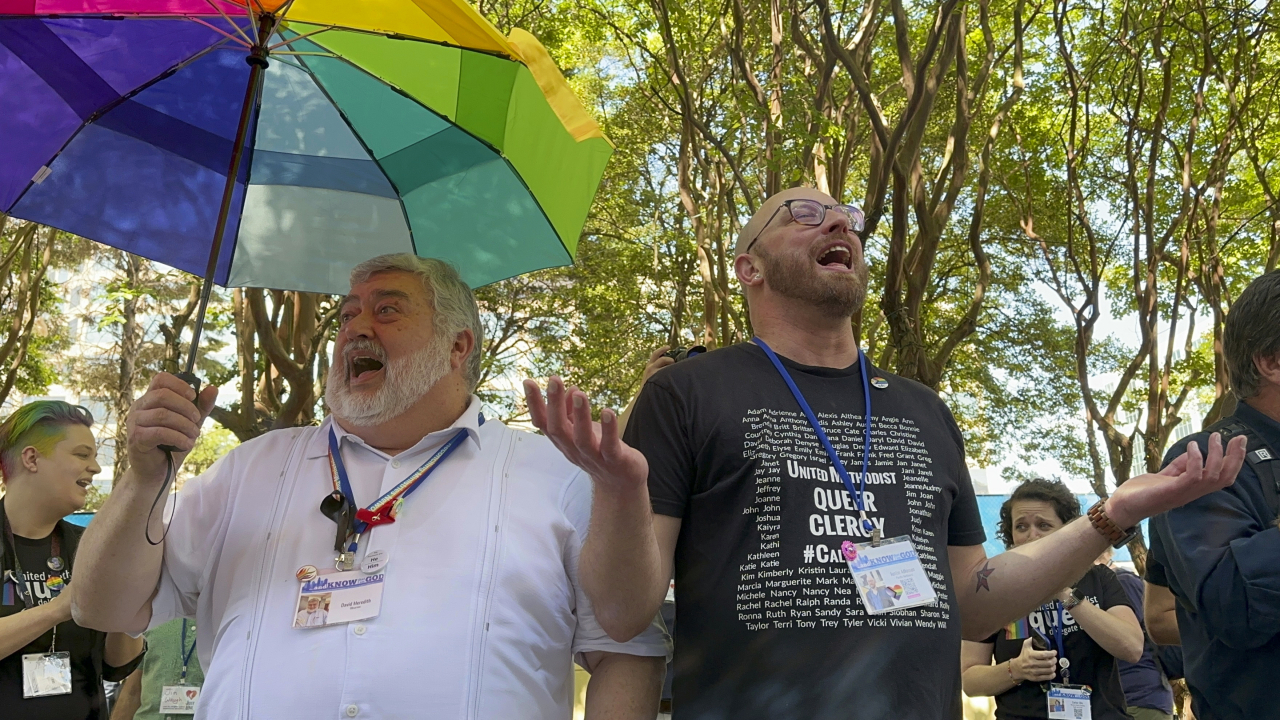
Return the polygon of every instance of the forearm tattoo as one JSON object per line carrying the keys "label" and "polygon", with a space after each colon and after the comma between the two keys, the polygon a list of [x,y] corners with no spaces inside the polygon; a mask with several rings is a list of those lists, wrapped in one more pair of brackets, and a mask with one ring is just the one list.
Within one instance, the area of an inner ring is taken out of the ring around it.
{"label": "forearm tattoo", "polygon": [[982,569],[976,571],[976,585],[975,592],[984,589],[990,592],[989,578],[996,570],[989,567],[989,560],[986,560]]}

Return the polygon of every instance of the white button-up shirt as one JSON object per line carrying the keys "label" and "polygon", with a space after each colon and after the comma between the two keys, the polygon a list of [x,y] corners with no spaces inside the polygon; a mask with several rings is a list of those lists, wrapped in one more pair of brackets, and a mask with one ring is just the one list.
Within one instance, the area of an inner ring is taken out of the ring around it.
{"label": "white button-up shirt", "polygon": [[[206,673],[197,718],[274,720],[352,717],[392,718],[570,718],[573,698],[572,657],[591,650],[660,657],[667,654],[666,636],[657,624],[629,643],[614,643],[599,626],[577,579],[578,556],[589,525],[591,480],[567,462],[547,439],[490,420],[480,425],[480,401],[473,397],[469,408],[450,429],[434,433],[393,459],[333,424],[273,431],[236,448],[202,475],[187,482],[178,495],[166,543],[160,583],[152,605],[152,628],[176,617],[195,617],[200,659]],[[380,615],[357,623],[301,629],[292,627],[298,609],[299,583],[295,576],[301,566],[333,567],[335,526],[318,508],[333,489],[327,453],[331,426],[338,435],[357,504],[364,507],[405,479],[461,428],[469,436],[406,500],[395,522],[373,528],[362,538],[360,554],[377,549],[388,553]]]}

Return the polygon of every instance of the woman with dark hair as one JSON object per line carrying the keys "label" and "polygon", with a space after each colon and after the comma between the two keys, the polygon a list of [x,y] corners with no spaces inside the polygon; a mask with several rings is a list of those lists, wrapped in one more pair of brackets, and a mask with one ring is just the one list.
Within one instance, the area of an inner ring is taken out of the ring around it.
{"label": "woman with dark hair", "polygon": [[80,627],[73,622],[67,586],[71,580],[77,546],[83,529],[61,518],[83,508],[93,476],[102,470],[96,461],[97,447],[91,428],[94,419],[86,409],[59,401],[36,401],[23,406],[0,425],[0,468],[5,492],[0,505],[0,717],[27,720],[95,720],[106,717],[103,679],[120,681],[132,672],[142,658],[143,641],[121,633],[104,633]]}
{"label": "woman with dark hair", "polygon": [[[1056,691],[1056,685],[1087,686],[1090,715],[1083,716],[1095,720],[1128,720],[1116,658],[1134,663],[1142,654],[1144,636],[1124,589],[1113,571],[1102,565],[1094,565],[1075,586],[1047,599],[1040,608],[982,641],[962,643],[962,678],[964,690],[969,696],[996,696],[998,720],[1081,717],[1068,712],[1059,696],[1073,693]],[[1055,531],[1081,515],[1080,502],[1062,482],[1034,479],[1021,484],[1001,508],[998,535],[1008,548],[1017,548]],[[1038,637],[1048,649],[1038,650],[1033,643]]]}

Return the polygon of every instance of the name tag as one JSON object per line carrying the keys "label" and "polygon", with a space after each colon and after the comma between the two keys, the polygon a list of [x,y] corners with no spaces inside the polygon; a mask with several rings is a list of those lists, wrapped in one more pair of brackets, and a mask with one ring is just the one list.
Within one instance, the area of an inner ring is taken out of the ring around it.
{"label": "name tag", "polygon": [[163,714],[194,714],[201,689],[199,686],[163,686],[159,711]]}
{"label": "name tag", "polygon": [[345,623],[377,617],[379,613],[385,573],[379,572],[368,574],[358,570],[348,571],[325,570],[317,573],[315,577],[301,584],[292,627],[305,629]]}
{"label": "name tag", "polygon": [[32,698],[71,694],[71,669],[69,652],[49,653],[27,654],[22,656],[24,698]]}
{"label": "name tag", "polygon": [[1085,686],[1051,684],[1047,697],[1048,707],[1048,716],[1050,720],[1091,720],[1091,712],[1090,689]]}
{"label": "name tag", "polygon": [[885,540],[878,547],[868,543],[859,544],[846,541],[842,546],[842,550],[852,572],[864,606],[869,614],[878,614],[935,603],[937,596],[913,546],[910,536],[905,535]]}

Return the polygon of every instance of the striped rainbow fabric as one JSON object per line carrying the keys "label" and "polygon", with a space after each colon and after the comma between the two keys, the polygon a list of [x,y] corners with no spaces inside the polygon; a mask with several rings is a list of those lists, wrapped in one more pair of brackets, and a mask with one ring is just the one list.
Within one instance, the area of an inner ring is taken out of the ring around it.
{"label": "striped rainbow fabric", "polygon": [[1022,640],[1031,637],[1028,620],[1024,617],[1009,624],[1005,629],[1006,638],[1010,640]]}
{"label": "striped rainbow fabric", "polygon": [[201,275],[205,272],[249,71],[246,58],[261,16],[272,16],[269,60],[215,276],[217,284],[345,293],[350,266],[379,253],[408,251],[453,262],[472,286],[572,261],[583,224],[612,148],[536,38],[518,29],[506,38],[463,0],[269,0],[246,8],[243,0],[0,0],[0,212],[40,222]]}

